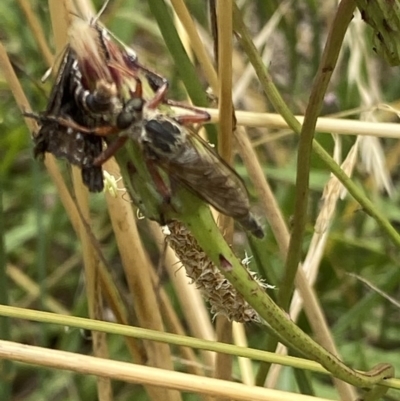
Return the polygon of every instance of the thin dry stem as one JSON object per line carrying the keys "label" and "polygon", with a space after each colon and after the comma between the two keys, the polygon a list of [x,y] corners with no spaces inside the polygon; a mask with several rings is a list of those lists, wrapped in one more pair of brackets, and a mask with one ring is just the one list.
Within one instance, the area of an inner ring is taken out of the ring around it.
{"label": "thin dry stem", "polygon": [[[240,372],[241,381],[245,384],[251,386],[255,386],[255,379],[254,377],[252,361],[248,358],[238,357],[238,361]],[[245,331],[245,327],[242,323],[233,322],[232,324],[234,344],[243,347],[247,348],[248,344],[246,335]]]}
{"label": "thin dry stem", "polygon": [[186,52],[188,56],[192,63],[194,62],[194,55],[191,47],[190,40],[190,39],[181,21],[178,17],[175,11],[174,13],[174,21],[178,35],[180,38]]}
{"label": "thin dry stem", "polygon": [[[28,294],[35,298],[39,297],[41,291],[41,287],[22,271],[16,266],[9,264],[7,266],[7,275],[24,291]],[[70,314],[69,310],[68,310],[53,297],[46,294],[45,293],[44,297],[42,293],[43,304],[46,308],[48,310],[55,313],[66,315]]]}
{"label": "thin dry stem", "polygon": [[[217,0],[216,4],[218,37],[218,67],[219,89],[218,97],[219,115],[220,120],[219,125],[218,145],[220,155],[228,164],[232,164],[233,154],[233,127],[234,111],[232,105],[232,0]],[[222,354],[217,354],[215,368],[215,377],[228,380],[231,378],[233,360],[231,356]],[[233,342],[232,323],[224,316],[217,316],[216,328],[218,341],[229,343]],[[220,216],[219,220],[221,230],[228,242],[232,242],[234,228],[233,219],[226,216]]]}
{"label": "thin dry stem", "polygon": [[216,95],[219,91],[219,83],[217,75],[210,58],[206,51],[206,50],[198,33],[192,18],[183,0],[171,0],[171,3],[174,8],[176,14],[180,20],[186,31],[190,39],[191,45],[194,52],[200,64],[208,82]]}
{"label": "thin dry stem", "polygon": [[32,3],[28,0],[17,0],[24,14],[28,24],[30,27],[39,49],[43,56],[46,62],[47,66],[52,66],[54,58],[52,53],[48,45],[43,32],[42,27],[37,17],[32,9]]}
{"label": "thin dry stem", "polygon": [[56,47],[57,53],[61,52],[67,42],[67,35],[68,29],[71,23],[71,18],[76,12],[72,0],[49,0],[49,8],[52,26],[53,30],[54,42]]}
{"label": "thin dry stem", "polygon": [[[185,330],[171,303],[171,301],[162,287],[158,278],[156,272],[152,271],[152,280],[154,288],[158,288],[158,295],[160,312],[163,318],[168,331],[174,334],[185,336],[186,334]],[[205,376],[205,369],[200,365],[195,353],[191,348],[182,346],[180,350],[183,360],[185,360],[189,372],[196,375]]]}
{"label": "thin dry stem", "polygon": [[[252,147],[249,139],[244,130],[241,132],[237,132],[236,138],[240,152],[250,177],[256,188],[261,200],[264,210],[266,216],[278,243],[282,259],[284,260],[287,253],[289,241],[289,233],[279,207],[266,179],[263,171],[257,159],[256,153]],[[312,327],[319,332],[329,332],[323,313],[318,302],[315,294],[307,280],[302,269],[298,269],[295,281],[295,284],[303,300],[305,311]],[[337,351],[333,341],[330,335],[324,337],[319,334],[318,339],[321,345],[337,355]],[[339,391],[345,394],[350,398],[353,394],[352,387],[345,382],[336,381]]]}
{"label": "thin dry stem", "polygon": [[[85,224],[91,226],[90,221],[90,215],[88,201],[88,192],[82,183],[81,172],[77,167],[73,166],[72,171],[73,182],[77,205],[81,214],[81,219],[78,220],[78,230],[82,248],[85,276],[86,289],[88,304],[89,317],[96,320],[103,320],[103,304],[98,267],[100,262],[95,250],[92,246],[90,236],[86,229]],[[70,15],[67,10],[71,9],[72,5],[64,3],[63,13],[55,13],[54,2],[51,0],[50,9],[52,22],[57,51],[61,52],[67,42],[68,34],[68,28],[70,21]],[[94,332],[92,334],[92,340],[93,352],[95,356],[103,358],[108,358],[109,356],[106,333]],[[98,378],[97,383],[98,396],[100,401],[111,401],[113,398],[112,389],[110,380],[105,378]],[[63,24],[67,21],[67,25]]]}
{"label": "thin dry stem", "polygon": [[289,241],[289,234],[283,217],[278,204],[269,185],[258,159],[245,130],[242,128],[235,131],[235,136],[239,152],[245,164],[251,180],[256,189],[259,196],[263,211],[271,227],[279,247],[282,259],[283,261],[286,257]]}
{"label": "thin dry stem", "polygon": [[232,136],[234,112],[232,105],[232,1],[218,0],[216,4],[217,8],[218,40],[218,64],[219,86],[219,154],[229,165],[232,161],[233,135]]}
{"label": "thin dry stem", "polygon": [[254,401],[330,401],[322,398],[256,387],[251,387],[238,383],[193,375],[111,360],[62,351],[14,343],[9,341],[0,340],[0,358],[36,365],[45,366],[51,368],[68,370],[83,374],[89,374],[106,377],[117,380],[148,385],[155,385],[166,388],[225,397],[235,400]]}
{"label": "thin dry stem", "polygon": [[[219,137],[218,143],[220,156],[230,165],[233,159],[233,129],[234,112],[232,102],[232,31],[233,27],[232,20],[232,1],[220,0],[216,1],[217,15],[218,43],[218,53],[219,101]],[[232,241],[234,228],[233,223],[233,219],[222,215],[219,220],[221,229],[228,243]],[[227,333],[225,329],[221,331]]]}
{"label": "thin dry stem", "polygon": [[[380,123],[345,119],[327,118],[321,117],[317,119],[316,131],[323,133],[327,133],[334,132],[341,135],[367,135],[385,138],[393,138],[400,139],[399,124],[391,123]],[[236,110],[237,124],[250,127],[262,127],[272,129],[286,129],[289,127],[280,115],[271,113],[261,113]],[[219,121],[218,110],[210,108],[199,108],[206,111],[210,114],[211,118],[210,122],[215,123]],[[305,116],[295,116],[301,125]]]}
{"label": "thin dry stem", "polygon": [[[217,353],[215,363],[214,375],[213,377],[224,380],[231,380],[232,378],[233,356],[222,353]],[[233,343],[232,323],[225,316],[221,315],[216,317],[216,324],[217,340],[224,343],[231,344]],[[229,399],[223,398],[218,398],[214,401],[229,401]]]}
{"label": "thin dry stem", "polygon": [[[133,303],[140,326],[159,331],[165,331],[160,313],[156,295],[151,276],[151,264],[145,252],[137,229],[135,216],[131,205],[121,193],[117,191],[117,196],[106,195],[107,204],[112,225],[131,295],[133,299]],[[169,347],[165,344],[155,344],[145,341],[144,343],[148,359],[150,365],[166,369],[173,370],[172,360]],[[118,166],[114,160],[109,160],[104,166],[106,170],[115,172],[117,176],[120,175]],[[180,400],[180,394],[170,391],[162,395],[162,399],[169,400]],[[151,388],[152,396],[156,397],[159,389]],[[160,397],[161,393],[157,395]]]}
{"label": "thin dry stem", "polygon": [[[183,305],[182,312],[189,327],[190,333],[197,338],[215,341],[216,335],[213,327],[210,321],[208,311],[201,296],[200,292],[194,285],[189,285],[187,276],[184,268],[172,249],[168,246],[166,250],[165,259],[165,266],[168,272],[169,278],[173,285],[179,301]],[[159,247],[160,253],[164,247],[165,237],[157,223],[153,222],[148,222],[152,235]],[[215,357],[215,353],[208,351],[201,351],[203,356],[204,363],[208,366],[214,366]]]}
{"label": "thin dry stem", "polygon": [[[86,230],[85,223],[81,220],[84,219],[86,223],[90,225],[90,215],[88,201],[88,192],[81,179],[81,170],[74,166],[72,167],[73,177],[73,183],[76,196],[77,204],[82,214],[82,219],[79,219],[79,235],[82,248],[83,261],[85,274],[85,284],[88,303],[89,318],[96,320],[103,320],[103,302],[99,274],[99,266],[100,262],[95,250],[92,246],[90,237]],[[109,357],[106,333],[92,331],[92,340],[93,354],[98,357],[105,358]],[[110,401],[113,399],[111,381],[104,378],[98,378],[97,384],[98,388],[99,401]]]}
{"label": "thin dry stem", "polygon": [[93,1],[91,0],[74,0],[76,7],[76,8],[79,12],[79,16],[80,14],[84,19],[88,19],[94,17],[96,13],[96,11],[93,5]]}
{"label": "thin dry stem", "polygon": [[[361,16],[357,16],[351,25],[347,36],[346,36],[348,47],[352,50],[349,54],[348,80],[352,87],[356,88],[360,97],[360,107],[371,111],[362,113],[360,117],[362,120],[376,122],[376,116],[371,110],[373,105],[381,102],[382,94],[377,81],[379,75],[373,67],[372,56],[368,50],[365,40],[365,23],[362,21]],[[385,156],[381,144],[378,139],[374,137],[365,136],[360,138],[359,143],[359,149],[361,158],[361,162],[366,171],[372,174],[375,186],[380,190],[385,189],[390,196],[393,192],[393,184],[391,180],[389,172],[386,166]]]}
{"label": "thin dry stem", "polygon": [[[262,28],[262,29],[254,39],[255,46],[259,49],[266,43],[277,27],[283,15],[287,11],[291,4],[293,0],[288,0],[280,3],[276,10],[265,25]],[[235,105],[239,100],[242,102],[244,97],[247,98],[245,92],[255,75],[255,71],[251,63],[248,63],[245,69],[241,73],[239,78],[236,82],[234,86],[233,93],[233,101]],[[265,46],[265,52],[270,52],[269,46]]]}

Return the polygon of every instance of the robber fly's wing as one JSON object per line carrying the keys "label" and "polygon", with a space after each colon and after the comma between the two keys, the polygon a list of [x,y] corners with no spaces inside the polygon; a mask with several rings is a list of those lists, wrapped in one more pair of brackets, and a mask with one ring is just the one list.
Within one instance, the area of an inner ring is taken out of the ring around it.
{"label": "robber fly's wing", "polygon": [[205,141],[202,141],[199,136],[192,134],[187,137],[187,143],[178,157],[172,161],[169,167],[173,177],[178,177],[180,182],[182,182],[193,191],[201,198],[223,213],[234,218],[239,218],[245,216],[249,213],[249,204],[248,193],[242,180],[233,169],[226,164]]}
{"label": "robber fly's wing", "polygon": [[249,213],[249,203],[247,191],[242,180],[233,169],[226,164],[205,141],[185,128],[174,123],[167,119],[147,121],[146,130],[151,148],[161,166],[169,175],[173,179],[183,184],[205,201],[215,207],[218,211],[235,218],[243,217]]}

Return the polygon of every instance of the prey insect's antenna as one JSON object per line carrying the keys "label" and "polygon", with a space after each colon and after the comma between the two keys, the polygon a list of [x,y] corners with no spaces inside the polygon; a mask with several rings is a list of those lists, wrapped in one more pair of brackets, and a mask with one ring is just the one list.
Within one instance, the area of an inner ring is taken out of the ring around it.
{"label": "prey insect's antenna", "polygon": [[111,0],[106,0],[103,4],[103,5],[99,11],[95,16],[91,22],[93,24],[97,23],[97,22],[107,7],[110,1]]}
{"label": "prey insect's antenna", "polygon": [[51,66],[52,67],[49,67],[43,75],[40,80],[42,84],[43,83],[46,82],[46,81],[52,73],[54,69],[54,67],[58,65],[60,59],[65,53],[68,47],[68,45],[65,45],[61,51],[57,54]]}

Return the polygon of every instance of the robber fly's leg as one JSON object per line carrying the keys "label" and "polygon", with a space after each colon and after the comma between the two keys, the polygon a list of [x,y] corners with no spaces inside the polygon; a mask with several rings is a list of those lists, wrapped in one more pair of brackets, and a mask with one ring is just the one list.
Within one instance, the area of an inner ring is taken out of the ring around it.
{"label": "robber fly's leg", "polygon": [[108,160],[122,147],[123,147],[129,137],[121,136],[120,136],[113,142],[98,156],[94,159],[93,165],[96,166],[100,166]]}
{"label": "robber fly's leg", "polygon": [[135,79],[136,81],[136,85],[134,93],[132,95],[133,97],[142,99],[143,97],[143,87],[142,82],[140,78],[136,77]]}
{"label": "robber fly's leg", "polygon": [[195,106],[189,104],[176,101],[170,99],[166,99],[165,102],[167,105],[183,109],[192,111],[194,113],[200,117],[198,118],[203,118],[204,123],[205,122],[211,119],[211,117],[209,113],[203,110],[202,110]]}
{"label": "robber fly's leg", "polygon": [[146,107],[149,109],[156,109],[159,105],[165,101],[165,97],[168,90],[168,85],[167,83],[158,89],[159,90],[155,93],[154,97],[147,102]]}
{"label": "robber fly's leg", "polygon": [[157,191],[161,196],[164,204],[170,204],[171,202],[171,193],[157,169],[157,168],[150,158],[149,159],[145,158],[145,161],[148,171],[150,174]]}
{"label": "robber fly's leg", "polygon": [[31,118],[39,123],[42,121],[42,116],[36,113],[31,112],[27,112],[23,111],[22,114],[25,117]]}
{"label": "robber fly's leg", "polygon": [[182,125],[192,124],[196,124],[197,123],[202,124],[207,122],[210,121],[210,116],[207,112],[206,114],[202,115],[204,114],[190,115],[191,114],[185,115],[175,116],[173,117],[175,121]]}
{"label": "robber fly's leg", "polygon": [[72,120],[63,117],[47,115],[37,115],[33,113],[28,113],[24,112],[23,115],[27,117],[32,118],[36,120],[42,124],[46,122],[53,122],[65,127],[78,131],[84,134],[90,134],[102,137],[117,133],[119,132],[118,128],[109,125],[90,128],[79,124]]}
{"label": "robber fly's leg", "polygon": [[211,117],[206,111],[199,109],[194,106],[187,104],[168,99],[164,101],[168,105],[192,111],[195,114],[191,114],[176,116],[173,117],[178,123],[183,125],[199,123],[201,124],[210,121]]}

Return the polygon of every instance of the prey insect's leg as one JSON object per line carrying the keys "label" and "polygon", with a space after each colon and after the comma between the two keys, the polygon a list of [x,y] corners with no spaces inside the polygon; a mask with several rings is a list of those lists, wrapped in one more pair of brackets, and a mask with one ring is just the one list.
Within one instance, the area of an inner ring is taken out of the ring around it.
{"label": "prey insect's leg", "polygon": [[128,138],[129,137],[122,136],[120,137],[119,137],[113,142],[97,157],[95,159],[93,163],[94,166],[100,166],[112,157],[126,142]]}
{"label": "prey insect's leg", "polygon": [[147,80],[151,88],[156,94],[156,97],[161,92],[163,97],[166,94],[169,84],[168,80],[156,72],[139,63],[137,58],[130,58],[126,60],[126,62],[128,67],[133,70],[138,70],[144,72]]}
{"label": "prey insect's leg", "polygon": [[146,103],[146,107],[150,109],[154,109],[158,107],[159,104],[165,101],[165,97],[169,86],[168,82],[165,78],[150,70],[144,66],[138,63],[136,57],[135,59],[125,58],[126,68],[117,64],[112,63],[112,62],[108,64],[109,68],[114,68],[127,74],[136,80],[136,86],[135,91],[131,93],[132,97],[139,98],[143,98],[142,82],[138,75],[138,71],[142,71],[146,74],[146,78],[151,88],[155,93],[152,99],[151,99]]}

